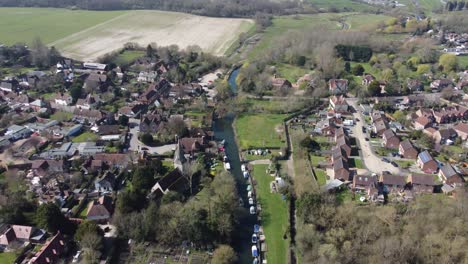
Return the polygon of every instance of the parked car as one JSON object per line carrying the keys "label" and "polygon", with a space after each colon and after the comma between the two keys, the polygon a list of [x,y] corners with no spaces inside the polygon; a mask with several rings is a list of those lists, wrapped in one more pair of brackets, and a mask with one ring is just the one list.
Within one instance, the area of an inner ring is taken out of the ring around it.
{"label": "parked car", "polygon": [[362,127],[362,132],[365,133],[366,133],[366,129],[363,125]]}
{"label": "parked car", "polygon": [[369,138],[367,137],[365,137],[365,141],[369,141]]}
{"label": "parked car", "polygon": [[383,162],[390,163],[390,159],[389,161],[386,157],[384,157],[381,159]]}
{"label": "parked car", "polygon": [[392,165],[395,167],[398,167],[398,164],[396,162],[392,161],[391,164]]}

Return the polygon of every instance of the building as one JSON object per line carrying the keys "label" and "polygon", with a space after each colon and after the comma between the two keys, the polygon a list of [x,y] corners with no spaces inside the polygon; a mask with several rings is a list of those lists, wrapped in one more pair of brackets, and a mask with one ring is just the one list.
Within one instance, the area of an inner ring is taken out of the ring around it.
{"label": "building", "polygon": [[463,140],[467,140],[468,138],[468,124],[464,123],[460,123],[456,125],[453,128],[459,137]]}
{"label": "building", "polygon": [[453,186],[462,186],[464,182],[464,179],[455,171],[451,165],[448,163],[441,167],[438,175],[442,182]]}
{"label": "building", "polygon": [[73,99],[69,94],[59,93],[61,94],[56,94],[54,101],[55,101],[55,104],[62,106],[68,106],[72,104],[73,103]]}
{"label": "building", "polygon": [[0,245],[8,248],[9,247],[16,243],[18,244],[22,244],[26,242],[30,242],[37,243],[41,242],[45,239],[46,235],[46,231],[41,229],[36,228],[31,226],[13,225],[4,225],[4,224],[0,226]]}
{"label": "building", "polygon": [[8,128],[5,134],[5,137],[12,140],[16,140],[20,139],[27,138],[32,134],[32,131],[24,126],[13,125],[9,127]]}
{"label": "building", "polygon": [[377,180],[376,176],[369,176],[357,175],[353,177],[353,182],[352,186],[353,190],[364,191],[367,193],[370,189],[378,187],[377,186]]}
{"label": "building", "polygon": [[116,177],[114,173],[110,171],[106,171],[106,172],[95,180],[94,185],[96,191],[101,192],[111,192],[114,190],[116,183]]}
{"label": "building", "polygon": [[292,84],[287,79],[283,78],[279,78],[275,75],[276,76],[272,77],[271,81],[273,88],[278,89],[288,89],[292,88]]}
{"label": "building", "polygon": [[414,124],[413,124],[415,129],[418,130],[422,130],[427,128],[431,126],[432,124],[432,120],[429,118],[425,116],[420,116],[414,120]]}
{"label": "building", "polygon": [[75,105],[77,107],[81,109],[85,109],[87,110],[92,109],[98,106],[100,102],[100,101],[99,97],[91,94],[88,94],[86,98],[84,99],[78,99]]}
{"label": "building", "polygon": [[388,124],[385,120],[381,119],[380,119],[373,121],[373,132],[378,135],[380,136],[381,135],[388,129]]}
{"label": "building", "polygon": [[369,74],[365,74],[362,78],[362,84],[363,86],[367,86],[370,85],[371,82],[375,80],[374,76],[373,76]]}
{"label": "building", "polygon": [[109,196],[106,195],[99,197],[99,200],[92,201],[88,204],[87,215],[87,219],[91,221],[96,221],[102,223],[106,222],[111,218],[112,214],[113,205],[112,204],[112,198]]}
{"label": "building", "polygon": [[395,149],[399,147],[400,141],[400,140],[391,129],[388,129],[383,132],[382,137],[383,140],[382,145],[387,148],[390,148]]}
{"label": "building", "polygon": [[434,189],[434,187],[436,184],[434,180],[434,176],[433,175],[429,175],[413,173],[408,176],[407,180],[408,184],[412,187],[412,190],[418,193],[433,193]]}
{"label": "building", "polygon": [[384,193],[400,192],[401,191],[405,188],[406,184],[406,182],[405,177],[397,175],[386,174],[382,174],[380,177],[379,182],[381,182],[384,186]]}
{"label": "building", "polygon": [[418,155],[418,152],[414,147],[411,142],[408,139],[403,141],[399,143],[399,154],[403,157],[407,159],[416,159]]}
{"label": "building", "polygon": [[343,158],[336,159],[333,163],[334,178],[340,180],[344,181],[348,181],[350,178],[350,174],[348,164]]}
{"label": "building", "polygon": [[46,242],[46,243],[36,254],[29,262],[29,264],[47,264],[56,263],[60,258],[67,250],[67,245],[65,239],[59,231],[52,239]]}
{"label": "building", "polygon": [[422,152],[418,155],[417,163],[420,168],[423,172],[431,174],[436,173],[438,168],[438,164],[432,157],[427,150]]}
{"label": "building", "polygon": [[35,176],[39,176],[41,177],[49,175],[52,175],[63,174],[65,170],[64,169],[64,164],[63,160],[59,160],[51,159],[49,160],[36,160],[32,161],[31,170]]}
{"label": "building", "polygon": [[434,139],[437,144],[453,144],[453,139],[454,141],[457,136],[457,134],[454,129],[448,128],[450,129],[440,129],[435,132],[433,136]]}
{"label": "building", "polygon": [[437,110],[432,109],[432,113],[435,120],[438,124],[451,123],[459,121],[467,120],[468,118],[468,108],[463,106],[448,106]]}
{"label": "building", "polygon": [[448,79],[439,79],[431,82],[430,87],[434,90],[440,91],[441,90],[444,88],[448,87],[453,85],[452,81]]}
{"label": "building", "polygon": [[329,101],[330,101],[330,106],[335,112],[339,113],[343,113],[348,112],[348,105],[343,95],[335,95],[331,97]]}
{"label": "building", "polygon": [[347,93],[348,87],[348,80],[344,79],[330,79],[329,82],[329,91],[333,94],[343,94]]}
{"label": "building", "polygon": [[162,196],[170,191],[181,191],[185,190],[189,187],[188,182],[186,177],[184,177],[180,169],[176,168],[173,170],[156,183],[152,188],[150,193],[149,198],[154,198],[158,199],[162,197]]}

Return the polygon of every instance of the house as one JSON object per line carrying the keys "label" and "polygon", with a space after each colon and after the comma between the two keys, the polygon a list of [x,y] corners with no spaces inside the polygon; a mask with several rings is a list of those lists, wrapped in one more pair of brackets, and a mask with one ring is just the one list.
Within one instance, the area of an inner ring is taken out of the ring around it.
{"label": "house", "polygon": [[152,104],[157,98],[158,93],[157,92],[155,89],[155,84],[151,84],[140,96],[138,100],[140,103],[145,104]]}
{"label": "house", "polygon": [[58,93],[60,94],[56,94],[55,97],[54,102],[55,100],[55,104],[62,106],[68,106],[72,104],[73,102],[73,98],[68,94],[62,93]]}
{"label": "house", "polygon": [[183,176],[182,172],[177,168],[173,170],[156,183],[152,188],[149,197],[158,199],[162,197],[162,196],[170,191],[175,191],[186,190],[188,186],[187,178]]}
{"label": "house", "polygon": [[99,197],[99,199],[90,202],[88,206],[87,213],[87,220],[101,222],[99,223],[104,223],[108,221],[111,217],[113,209],[112,200],[113,199],[109,196],[106,195]]}
{"label": "house", "polygon": [[462,186],[464,183],[464,179],[455,171],[451,165],[447,163],[448,164],[445,164],[441,167],[438,175],[442,182],[453,186]]}
{"label": "house", "polygon": [[346,154],[348,157],[351,156],[351,149],[350,145],[346,136],[338,138],[336,142],[336,146],[339,147],[344,150]]}
{"label": "house", "polygon": [[422,108],[419,109],[414,113],[418,116],[416,117],[420,117],[422,116],[426,117],[430,119],[433,119],[433,113],[432,109]]}
{"label": "house", "polygon": [[85,109],[87,110],[95,108],[99,105],[100,101],[99,97],[91,94],[88,94],[85,99],[79,98],[81,99],[78,99],[75,105],[77,107],[81,109]]}
{"label": "house", "polygon": [[383,140],[382,145],[387,148],[390,148],[395,149],[399,147],[400,141],[400,140],[391,129],[388,129],[383,132],[382,137]]}
{"label": "house", "polygon": [[101,164],[105,164],[107,166],[111,169],[123,169],[127,167],[130,162],[130,158],[127,154],[115,153],[99,153],[101,154],[96,154],[92,155],[93,161],[101,161]]}
{"label": "house", "polygon": [[468,124],[464,123],[459,123],[453,127],[453,129],[462,140],[467,140],[468,138]]}
{"label": "house", "polygon": [[32,134],[32,131],[29,129],[23,126],[15,125],[9,126],[5,134],[5,137],[9,139],[16,140],[20,139],[27,138]]}
{"label": "house", "polygon": [[407,88],[411,91],[422,91],[424,89],[424,85],[422,84],[420,80],[414,79],[408,79],[407,82]]}
{"label": "house", "polygon": [[139,103],[131,105],[122,107],[118,110],[118,114],[119,116],[124,115],[130,118],[135,118],[139,116],[143,111],[145,111],[147,106],[143,104],[137,104]]}
{"label": "house", "polygon": [[333,94],[343,94],[347,93],[348,87],[348,80],[344,79],[330,79],[329,82],[329,91]]}
{"label": "house", "polygon": [[65,170],[64,169],[64,164],[63,160],[57,160],[52,159],[48,160],[34,160],[32,161],[31,170],[35,176],[43,177],[46,176],[52,175],[63,174]]}
{"label": "house", "polygon": [[11,247],[14,243],[18,243],[22,244],[25,242],[30,242],[37,243],[41,242],[45,239],[46,235],[46,231],[41,229],[36,228],[31,226],[13,225],[8,225],[2,224],[0,227],[0,245],[6,247]]}
{"label": "house", "polygon": [[422,130],[427,128],[431,126],[432,124],[432,120],[425,116],[420,116],[415,120],[414,121],[413,125],[416,130]]}
{"label": "house", "polygon": [[18,82],[15,80],[2,80],[4,81],[0,81],[0,90],[6,92],[11,92],[16,91],[16,90],[18,86]]}
{"label": "house", "polygon": [[40,110],[48,107],[47,103],[44,101],[40,99],[38,99],[34,101],[29,104],[29,105],[35,112],[39,112]]}
{"label": "house", "polygon": [[332,148],[331,155],[331,162],[333,163],[339,159],[343,159],[346,162],[348,162],[348,157],[345,150],[344,149],[337,146],[336,146]]}
{"label": "house", "polygon": [[359,105],[362,112],[362,114],[367,116],[371,114],[369,113],[372,113],[372,109],[373,110],[371,105],[367,104],[361,104]]}
{"label": "house", "polygon": [[353,182],[352,186],[353,190],[363,191],[368,192],[370,189],[375,188],[376,188],[377,184],[377,180],[376,176],[369,176],[357,175],[353,177]]}
{"label": "house", "polygon": [[183,150],[185,154],[195,155],[197,153],[203,151],[206,147],[206,142],[204,137],[184,137],[186,138],[182,138],[179,140]]}
{"label": "house", "polygon": [[153,83],[157,78],[158,77],[158,73],[155,71],[141,71],[138,76],[137,79],[138,83],[139,82]]}
{"label": "house", "polygon": [[408,139],[403,141],[399,143],[399,154],[403,157],[407,159],[416,159],[418,155],[418,152],[414,147],[411,142]]}
{"label": "house", "polygon": [[412,188],[412,190],[418,193],[433,193],[434,189],[435,183],[433,175],[430,175],[413,173],[408,176],[407,181],[410,185]]}
{"label": "house", "polygon": [[382,135],[388,128],[388,124],[385,120],[381,119],[379,119],[373,122],[373,132],[378,135]]}
{"label": "house", "polygon": [[422,152],[418,155],[417,163],[421,170],[426,173],[433,173],[437,172],[438,167],[438,163],[434,160],[427,150]]}
{"label": "house", "polygon": [[202,87],[198,84],[192,83],[188,84],[178,84],[171,87],[170,88],[169,93],[169,97],[175,98],[177,101],[177,99],[181,99],[188,100],[196,96],[202,91]]}
{"label": "house", "polygon": [[110,171],[106,171],[105,173],[96,179],[94,183],[95,189],[96,191],[101,192],[111,192],[114,190],[116,183],[116,178],[115,174]]}
{"label": "house", "polygon": [[333,110],[338,113],[344,113],[348,111],[348,105],[343,95],[335,95],[330,98],[330,105]]}
{"label": "house", "polygon": [[453,85],[452,81],[448,79],[440,79],[436,80],[435,79],[432,83],[431,81],[430,87],[434,90],[438,90],[438,91],[442,90],[442,89],[450,86]]}
{"label": "house", "polygon": [[468,108],[463,106],[449,106],[443,108],[439,110],[432,110],[432,113],[436,122],[440,124],[449,123],[455,122],[460,120],[464,120],[468,119]]}
{"label": "house", "polygon": [[140,132],[143,133],[155,134],[164,123],[167,122],[167,117],[161,112],[153,112],[153,113],[142,116],[139,126]]}
{"label": "house", "polygon": [[334,178],[339,180],[348,181],[350,178],[350,174],[348,164],[343,158],[336,159],[333,163]]}
{"label": "house", "polygon": [[292,84],[287,79],[283,78],[279,78],[275,75],[274,75],[271,80],[271,81],[273,88],[278,89],[288,89],[292,88]]}
{"label": "house", "polygon": [[107,77],[107,75],[103,74],[92,73],[88,75],[88,76],[85,80],[83,87],[84,91],[92,91],[103,92],[107,90],[107,88],[111,85],[110,81]]}
{"label": "house", "polygon": [[447,129],[440,129],[435,132],[433,136],[434,139],[437,144],[453,144],[453,140],[457,137],[457,133],[453,129],[449,128]]}
{"label": "house", "polygon": [[380,177],[379,182],[381,182],[384,186],[384,192],[386,193],[399,192],[403,190],[406,185],[405,177],[397,175],[386,174],[382,174]]}
{"label": "house", "polygon": [[97,130],[97,133],[102,136],[111,135],[119,135],[121,134],[119,125],[100,125]]}
{"label": "house", "polygon": [[41,249],[36,253],[34,257],[32,257],[28,264],[47,264],[56,263],[59,259],[66,251],[67,247],[65,239],[59,231],[51,240],[47,241]]}
{"label": "house", "polygon": [[371,82],[375,80],[374,76],[373,76],[369,74],[365,74],[362,78],[362,84],[363,86],[367,86],[370,85]]}
{"label": "house", "polygon": [[101,121],[105,118],[105,116],[101,111],[97,110],[89,110],[85,109],[75,108],[74,112],[73,113],[75,119],[79,121],[84,122],[86,121],[90,123],[97,123]]}

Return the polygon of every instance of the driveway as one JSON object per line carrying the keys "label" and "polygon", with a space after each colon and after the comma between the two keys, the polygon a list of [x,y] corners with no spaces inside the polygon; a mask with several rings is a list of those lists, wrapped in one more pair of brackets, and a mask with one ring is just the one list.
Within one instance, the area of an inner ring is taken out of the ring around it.
{"label": "driveway", "polygon": [[[389,163],[383,162],[380,156],[376,155],[373,151],[371,147],[370,141],[365,141],[366,135],[362,131],[362,126],[364,123],[364,116],[359,112],[353,113],[353,117],[361,120],[355,124],[351,129],[361,152],[361,157],[365,165],[369,171],[375,173],[379,174],[383,171],[388,171],[395,175],[400,175],[404,172],[398,167],[395,167]],[[354,109],[358,109],[357,106],[357,99],[352,98],[348,98],[347,101]]]}
{"label": "driveway", "polygon": [[171,151],[175,149],[176,145],[177,144],[170,144],[154,147],[147,146],[138,140],[139,126],[139,122],[141,122],[137,119],[130,119],[129,122],[133,124],[133,128],[130,129],[129,135],[131,136],[129,144],[129,150],[131,151],[140,152],[142,148],[148,148],[147,152],[151,154],[163,154]]}

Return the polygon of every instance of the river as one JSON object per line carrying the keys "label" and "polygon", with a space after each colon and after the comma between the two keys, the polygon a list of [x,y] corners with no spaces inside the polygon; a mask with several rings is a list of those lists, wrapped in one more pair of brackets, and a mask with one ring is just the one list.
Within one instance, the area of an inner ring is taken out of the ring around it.
{"label": "river", "polygon": [[[215,120],[213,129],[216,140],[225,140],[225,152],[229,159],[232,168],[231,172],[236,180],[236,184],[239,196],[243,199],[245,209],[240,218],[240,222],[237,229],[234,233],[232,245],[236,251],[239,257],[238,263],[252,263],[253,259],[251,253],[251,236],[253,232],[253,227],[256,223],[256,216],[250,215],[248,211],[247,186],[248,182],[243,177],[240,166],[241,166],[239,151],[235,138],[235,134],[233,128],[233,122],[235,118],[235,114],[231,113],[224,118]],[[229,77],[228,81],[234,94],[237,94],[237,85],[235,81],[239,71],[239,69],[235,69]]]}

